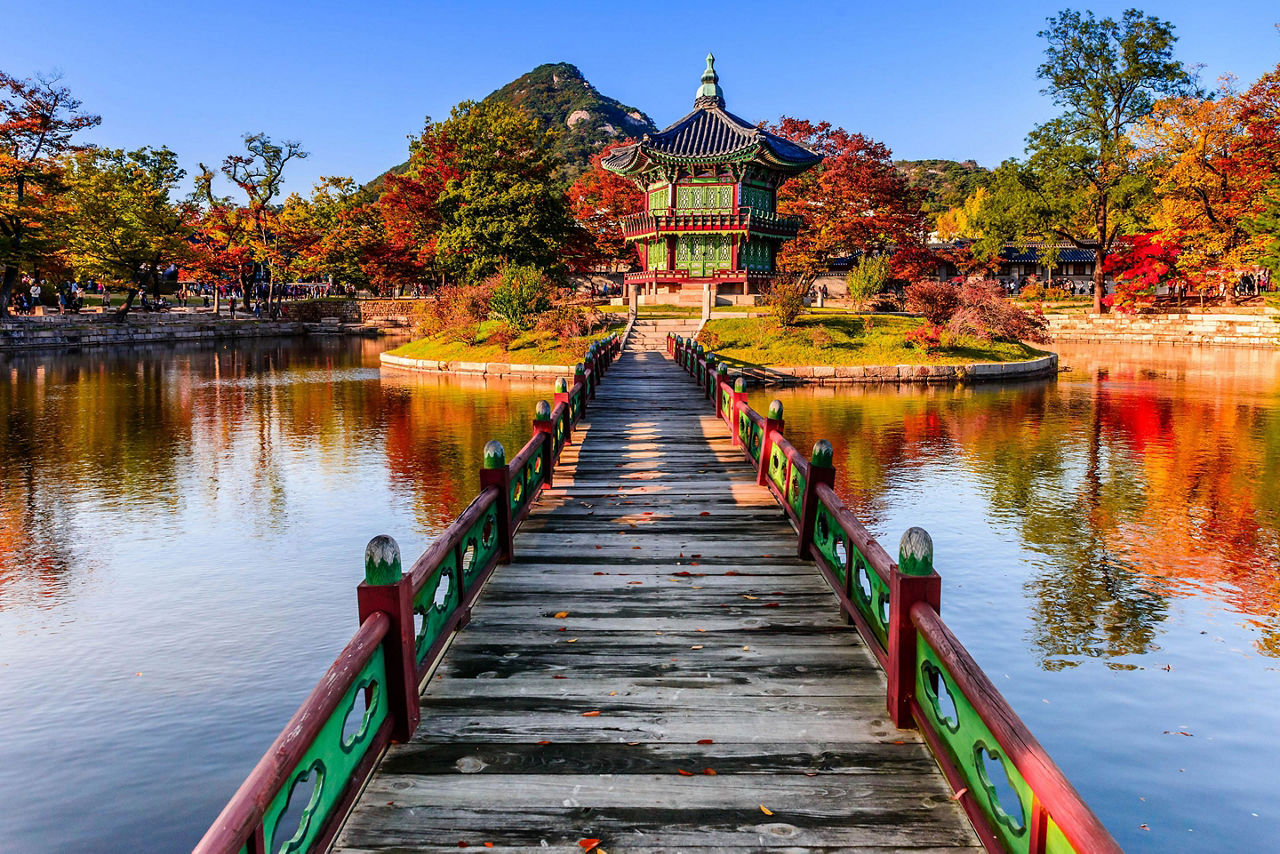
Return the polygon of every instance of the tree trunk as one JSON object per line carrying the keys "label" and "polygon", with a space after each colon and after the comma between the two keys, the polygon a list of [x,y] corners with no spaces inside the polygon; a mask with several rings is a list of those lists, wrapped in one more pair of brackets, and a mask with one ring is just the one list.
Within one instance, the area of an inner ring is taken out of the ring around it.
{"label": "tree trunk", "polygon": [[9,308],[13,286],[18,277],[18,270],[15,266],[9,265],[5,265],[2,280],[0,280],[0,318],[10,318]]}

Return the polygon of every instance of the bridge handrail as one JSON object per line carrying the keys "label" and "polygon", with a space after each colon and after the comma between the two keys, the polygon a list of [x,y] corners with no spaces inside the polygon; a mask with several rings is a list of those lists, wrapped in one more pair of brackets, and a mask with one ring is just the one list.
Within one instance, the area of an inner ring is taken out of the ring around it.
{"label": "bridge handrail", "polygon": [[[986,849],[1034,854],[1047,851],[1120,852],[1118,844],[940,617],[940,578],[934,570],[932,540],[922,528],[910,528],[903,536],[897,564],[835,493],[832,447],[827,441],[816,442],[812,459],[807,461],[785,440],[782,404],[775,400],[764,418],[747,404],[743,377],[729,381],[726,364],[697,344],[670,333],[666,352],[701,384],[717,416],[726,422],[734,443],[757,468],[757,483],[768,488],[797,528],[799,556],[813,560],[887,675],[886,702],[890,716],[898,728],[919,728]],[[993,779],[1003,774],[1015,800],[1003,802]],[[752,450],[756,426],[762,424],[759,453]]]}
{"label": "bridge handrail", "polygon": [[[509,465],[499,442],[486,444],[480,493],[404,573],[397,544],[388,536],[375,537],[366,550],[365,580],[356,587],[360,624],[353,637],[195,847],[198,854],[263,854],[268,851],[307,852],[326,849],[337,833],[349,809],[389,743],[408,741],[420,722],[419,689],[438,663],[454,632],[465,626],[485,581],[498,565],[511,559],[513,534],[528,514],[538,493],[552,484],[556,465],[600,380],[620,352],[623,338],[614,333],[593,344],[576,370],[572,386],[563,378],[556,381],[554,406],[540,400],[535,411],[533,434]],[[296,830],[285,840],[274,839],[299,787],[314,778],[312,791],[300,813]],[[356,732],[344,737],[347,720],[362,693],[365,703],[364,715]]]}

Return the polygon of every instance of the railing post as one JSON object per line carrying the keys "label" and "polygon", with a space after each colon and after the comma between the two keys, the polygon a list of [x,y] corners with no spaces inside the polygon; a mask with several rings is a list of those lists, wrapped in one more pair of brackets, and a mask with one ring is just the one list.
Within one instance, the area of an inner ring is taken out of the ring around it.
{"label": "railing post", "polygon": [[563,402],[565,408],[566,428],[564,446],[573,444],[572,438],[573,422],[567,382],[562,376],[555,379],[554,388],[553,406],[557,406]]}
{"label": "railing post", "polygon": [[914,696],[917,632],[910,616],[912,607],[918,602],[927,602],[936,612],[940,607],[940,578],[933,568],[933,544],[930,535],[921,527],[911,527],[901,536],[898,566],[893,569],[889,580],[890,602],[887,632],[887,708],[894,725],[901,729],[914,728],[910,704]]}
{"label": "railing post", "polygon": [[769,467],[772,454],[773,442],[772,434],[776,431],[780,435],[784,430],[783,403],[775,399],[770,404],[764,428],[757,477],[757,484],[763,486],[767,484],[769,477]]}
{"label": "railing post", "polygon": [[716,369],[708,383],[708,387],[710,392],[708,396],[713,401],[713,409],[719,419],[721,416],[720,409],[721,383],[728,384],[728,366],[722,362],[716,365]]}
{"label": "railing post", "polygon": [[551,406],[546,400],[539,400],[535,407],[535,415],[533,426],[535,434],[544,434],[544,439],[541,454],[543,465],[543,481],[545,486],[549,487],[553,486],[554,452],[554,423],[551,419]]}
{"label": "railing post", "polygon": [[743,376],[739,375],[734,378],[733,391],[729,412],[727,416],[734,445],[741,448],[747,447],[741,437],[740,422],[741,416],[739,406],[745,407],[747,399],[746,386],[746,381]]}
{"label": "railing post", "polygon": [[700,383],[707,397],[711,397],[711,389],[713,385],[712,378],[716,376],[716,356],[712,353],[708,353],[705,358],[705,368],[704,372],[705,376],[699,376]]}
{"label": "railing post", "polygon": [[574,384],[584,387],[579,397],[580,407],[579,418],[586,413],[590,389],[584,364],[581,362],[575,365],[575,371]]}
{"label": "railing post", "polygon": [[365,579],[357,588],[358,615],[360,624],[377,612],[384,612],[390,619],[390,628],[383,643],[386,660],[388,707],[393,720],[392,738],[401,743],[407,742],[415,731],[420,719],[416,654],[416,637],[411,579],[403,575],[400,552],[397,542],[389,536],[382,535],[372,539],[365,549]]}
{"label": "railing post", "polygon": [[823,484],[830,486],[834,485],[833,448],[827,440],[819,440],[814,444],[808,476],[805,482],[797,552],[798,556],[806,560],[812,559],[810,554],[816,518],[818,500],[816,492],[818,485]]}
{"label": "railing post", "polygon": [[500,562],[509,564],[513,553],[513,534],[511,522],[510,473],[505,460],[505,450],[499,441],[491,440],[483,448],[483,466],[480,471],[481,488],[486,489],[491,486],[497,487],[499,492],[496,507],[496,515],[498,526],[497,534],[500,546]]}

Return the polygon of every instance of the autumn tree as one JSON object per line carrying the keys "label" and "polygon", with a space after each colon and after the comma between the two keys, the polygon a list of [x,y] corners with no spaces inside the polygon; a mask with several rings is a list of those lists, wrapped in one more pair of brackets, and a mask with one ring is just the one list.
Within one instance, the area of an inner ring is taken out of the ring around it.
{"label": "autumn tree", "polygon": [[122,319],[128,312],[140,288],[158,284],[161,264],[184,262],[188,251],[192,213],[187,203],[175,203],[172,195],[185,174],[172,151],[145,147],[131,152],[112,149],[91,149],[73,154],[65,178],[67,190],[62,199],[65,216],[60,233],[69,260],[77,271],[123,285],[129,292],[117,315]]}
{"label": "autumn tree", "polygon": [[[245,195],[245,204],[237,205],[230,197],[217,197],[212,190],[214,172],[202,163],[196,185],[210,212],[217,212],[220,218],[217,240],[226,239],[224,254],[240,256],[251,255],[255,264],[265,275],[269,284],[268,301],[277,300],[283,295],[277,279],[286,259],[276,231],[276,201],[282,190],[285,166],[291,161],[309,156],[298,141],[273,142],[265,133],[244,135],[245,153],[226,156],[219,171]],[[252,280],[244,280],[245,270],[242,266],[242,285],[248,288]]]}
{"label": "autumn tree", "polygon": [[927,264],[924,251],[925,218],[921,208],[923,193],[910,187],[891,161],[891,152],[885,145],[825,122],[817,123],[785,117],[770,130],[824,155],[821,165],[786,182],[778,191],[778,212],[802,218],[803,225],[796,240],[787,243],[777,259],[781,269],[796,274],[808,282],[829,268],[830,259],[857,254],[889,254],[893,276],[904,279],[917,277],[922,263]]}
{"label": "autumn tree", "polygon": [[1142,219],[1151,200],[1152,181],[1139,166],[1128,132],[1151,111],[1161,97],[1188,94],[1193,82],[1185,67],[1173,57],[1174,33],[1170,24],[1130,8],[1119,21],[1070,10],[1059,13],[1039,35],[1047,41],[1044,61],[1037,74],[1047,85],[1043,91],[1064,111],[1060,116],[1033,129],[1028,138],[1026,161],[1008,160],[995,171],[978,224],[985,232],[979,248],[988,257],[997,253],[1005,242],[1043,235],[1095,250],[1094,311],[1102,311],[1106,258],[1119,236],[1142,230]]}
{"label": "autumn tree", "polygon": [[372,192],[358,186],[350,177],[324,177],[314,188],[309,199],[294,193],[287,199],[276,220],[277,241],[283,248],[283,259],[289,274],[300,279],[331,279],[341,284],[364,288],[370,285],[371,279],[366,267],[366,259],[379,251],[383,239],[382,220],[374,206]]}
{"label": "autumn tree", "polygon": [[569,188],[567,194],[572,214],[579,227],[586,235],[586,251],[581,254],[575,267],[583,270],[603,263],[613,266],[628,265],[636,260],[635,250],[628,244],[623,236],[620,221],[623,216],[641,211],[644,205],[644,195],[632,182],[601,167],[601,161],[620,145],[628,143],[618,143],[591,157],[590,168],[579,176]]}
{"label": "autumn tree", "polygon": [[4,269],[0,284],[0,317],[8,317],[12,290],[24,269],[30,269],[41,253],[51,251],[48,241],[48,220],[53,210],[52,199],[60,190],[61,158],[79,149],[72,141],[75,133],[100,124],[100,117],[81,112],[81,103],[53,76],[21,80],[0,71],[0,265]]}

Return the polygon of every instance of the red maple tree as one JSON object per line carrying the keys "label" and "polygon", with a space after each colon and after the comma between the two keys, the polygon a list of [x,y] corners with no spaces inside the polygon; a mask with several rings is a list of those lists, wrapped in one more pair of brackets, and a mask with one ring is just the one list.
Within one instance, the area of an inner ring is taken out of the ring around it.
{"label": "red maple tree", "polygon": [[584,271],[603,265],[615,266],[628,264],[636,259],[636,255],[623,236],[620,223],[622,216],[643,210],[644,195],[632,182],[603,168],[601,161],[619,147],[630,143],[625,142],[612,145],[591,158],[590,168],[579,176],[568,189],[567,194],[573,217],[584,234],[582,240],[570,260],[570,268],[576,271]]}

